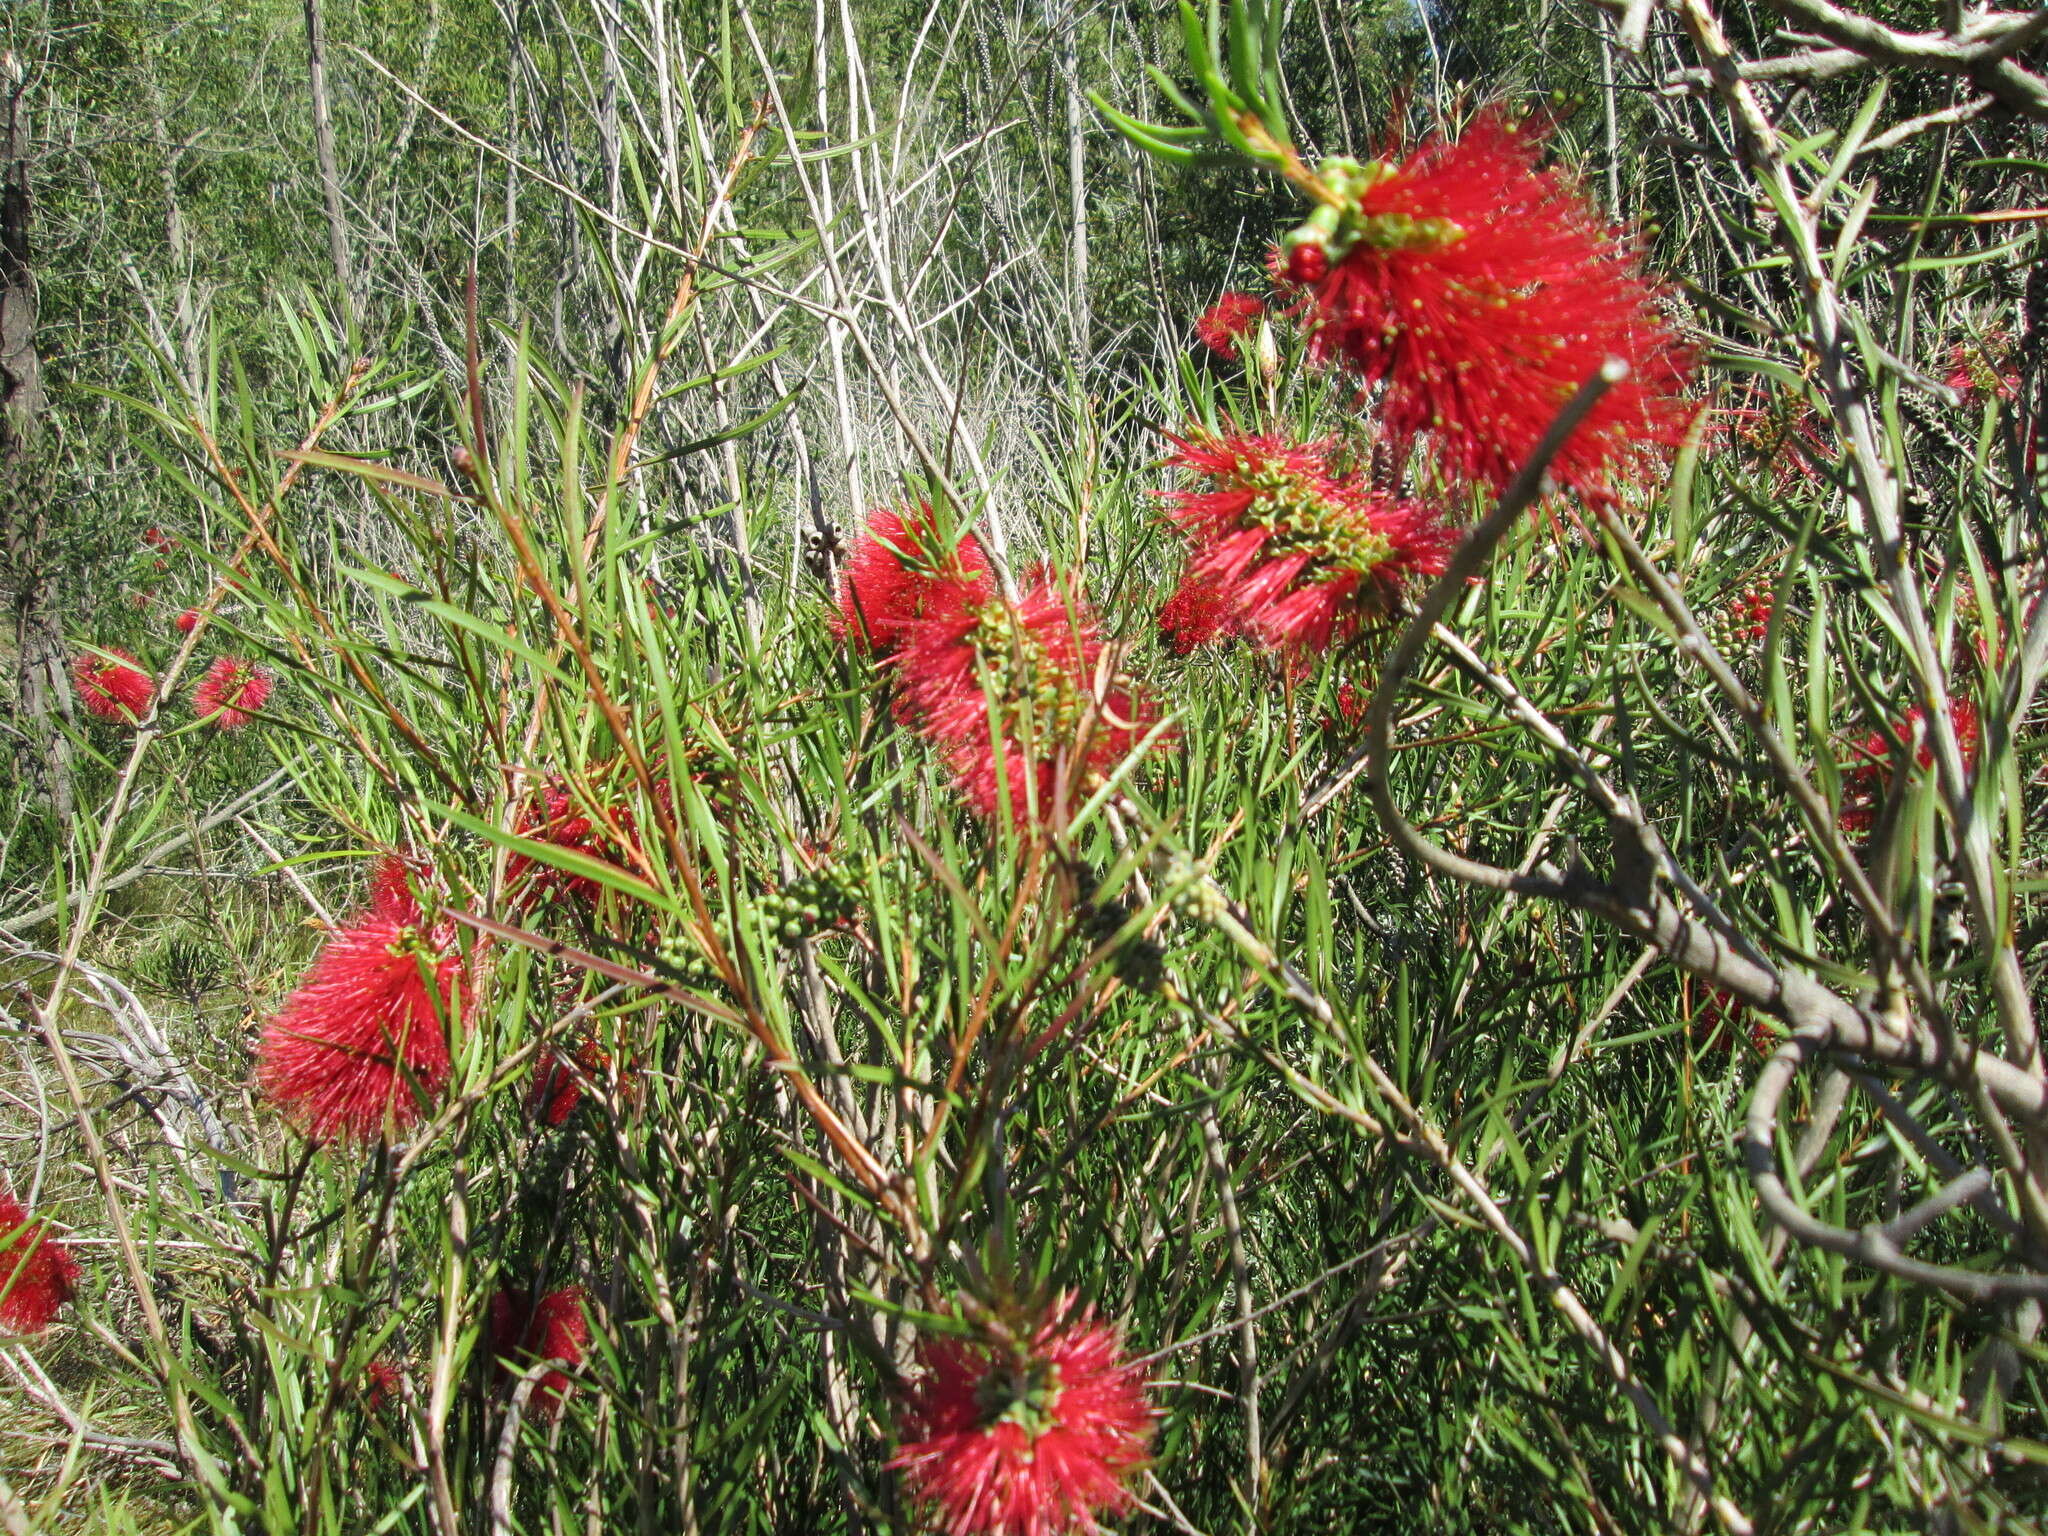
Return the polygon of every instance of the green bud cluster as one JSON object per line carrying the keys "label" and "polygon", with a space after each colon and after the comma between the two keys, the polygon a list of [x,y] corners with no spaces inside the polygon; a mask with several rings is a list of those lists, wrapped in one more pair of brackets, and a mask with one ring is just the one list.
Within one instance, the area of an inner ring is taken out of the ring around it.
{"label": "green bud cluster", "polygon": [[1339,198],[1338,203],[1320,203],[1302,224],[1281,238],[1282,264],[1291,270],[1296,249],[1307,247],[1321,251],[1330,265],[1335,264],[1360,243],[1381,251],[1441,249],[1464,237],[1465,231],[1451,220],[1394,213],[1365,215],[1358,203],[1369,190],[1395,173],[1396,167],[1387,160],[1363,162],[1341,156],[1324,159],[1317,168],[1317,178]]}
{"label": "green bud cluster", "polygon": [[700,990],[707,990],[722,985],[722,980],[713,965],[685,935],[679,933],[665,936],[661,939],[657,951],[660,960],[665,967],[676,973],[682,984]]}
{"label": "green bud cluster", "polygon": [[1182,854],[1175,854],[1167,865],[1164,881],[1170,893],[1169,900],[1175,915],[1185,921],[1207,925],[1214,924],[1227,912],[1228,899],[1203,865]]}
{"label": "green bud cluster", "polygon": [[858,888],[849,873],[827,866],[793,881],[781,889],[762,894],[758,904],[772,918],[777,936],[784,945],[795,945],[822,932],[850,928],[857,912]]}

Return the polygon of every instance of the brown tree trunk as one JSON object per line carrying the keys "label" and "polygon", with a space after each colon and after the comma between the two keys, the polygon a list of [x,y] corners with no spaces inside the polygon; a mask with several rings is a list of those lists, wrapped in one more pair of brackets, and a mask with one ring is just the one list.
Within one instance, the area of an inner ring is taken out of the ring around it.
{"label": "brown tree trunk", "polygon": [[13,612],[16,658],[17,721],[31,773],[41,781],[61,821],[71,812],[70,746],[62,726],[72,719],[73,705],[57,611],[56,575],[48,556],[48,506],[36,443],[46,406],[35,339],[36,299],[29,241],[33,209],[28,176],[30,141],[25,72],[17,55],[0,53],[0,557]]}

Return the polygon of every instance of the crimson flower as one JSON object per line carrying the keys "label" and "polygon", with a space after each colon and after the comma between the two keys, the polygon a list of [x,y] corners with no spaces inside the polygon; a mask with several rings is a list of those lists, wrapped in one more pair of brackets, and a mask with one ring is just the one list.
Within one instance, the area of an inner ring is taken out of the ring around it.
{"label": "crimson flower", "polygon": [[154,680],[137,665],[133,655],[119,648],[105,647],[102,654],[82,654],[75,659],[72,668],[74,683],[81,701],[88,712],[101,718],[132,723],[139,721],[154,691]]}
{"label": "crimson flower", "polygon": [[141,542],[147,548],[158,553],[169,553],[175,546],[175,540],[158,527],[150,526],[143,531]]}
{"label": "crimson flower", "polygon": [[1239,626],[1227,593],[1218,582],[1198,580],[1191,577],[1181,583],[1160,608],[1157,619],[1161,639],[1175,655],[1185,656],[1214,641],[1237,633]]}
{"label": "crimson flower", "polygon": [[1249,333],[1265,313],[1265,305],[1256,295],[1240,291],[1227,291],[1197,319],[1195,327],[1198,338],[1213,351],[1227,358],[1235,358],[1239,339]]}
{"label": "crimson flower", "polygon": [[581,1100],[585,1081],[604,1073],[610,1063],[609,1055],[596,1040],[586,1040],[572,1052],[550,1052],[543,1056],[534,1073],[530,1102],[530,1111],[548,1127],[559,1127],[567,1120]]}
{"label": "crimson flower", "polygon": [[994,818],[1006,785],[1012,821],[1050,821],[1064,763],[1069,791],[1116,766],[1135,746],[1152,717],[1150,707],[1117,682],[1097,680],[1102,644],[1094,621],[1078,600],[1071,603],[1048,569],[1039,569],[1015,605],[993,591],[956,603],[905,627],[907,640],[895,661],[904,684],[904,713],[923,734],[940,746],[960,788],[978,812]]}
{"label": "crimson flower", "polygon": [[1733,447],[1748,464],[1768,474],[1774,495],[1782,496],[1822,485],[1827,478],[1826,469],[1837,457],[1830,433],[1807,400],[1764,391],[1752,381],[1741,403],[1718,406],[1710,418],[1709,441],[1715,445]]}
{"label": "crimson flower", "polygon": [[269,670],[257,664],[233,657],[223,656],[213,662],[195,689],[194,710],[203,718],[210,717],[218,729],[225,731],[239,730],[255,719],[272,691],[274,680]]}
{"label": "crimson flower", "polygon": [[[615,803],[607,805],[602,819],[589,815],[563,779],[553,779],[540,787],[534,800],[521,809],[514,826],[516,834],[610,863],[619,863],[635,837],[636,821],[629,807]],[[507,862],[507,885],[522,902],[562,896],[594,905],[605,887],[596,878],[572,873],[516,853]]]}
{"label": "crimson flower", "polygon": [[1610,355],[1628,362],[1631,374],[1608,391],[1550,465],[1557,482],[1592,496],[1610,495],[1609,471],[1680,439],[1689,411],[1681,398],[1692,360],[1658,309],[1659,291],[1643,276],[1637,243],[1606,223],[1561,169],[1538,167],[1543,135],[1485,112],[1455,142],[1434,135],[1399,158],[1324,161],[1318,176],[1339,198],[1285,238],[1276,257],[1276,280],[1299,293],[1313,356],[1339,359],[1372,384],[1384,384],[1381,416],[1397,441],[1431,433],[1445,469],[1498,491],[1519,471],[1562,406]]}
{"label": "crimson flower", "polygon": [[1062,1299],[1036,1330],[1023,1338],[926,1338],[919,1346],[920,1375],[912,1385],[899,1422],[901,1448],[889,1466],[903,1472],[912,1495],[929,1509],[946,1536],[1050,1536],[1072,1530],[1098,1532],[1097,1513],[1119,1513],[1131,1504],[1126,1479],[1145,1462],[1153,1418],[1141,1367],[1125,1361],[1117,1331],[1085,1310],[1071,1316],[1072,1296]]}
{"label": "crimson flower", "polygon": [[1719,987],[1708,984],[1692,1016],[1691,1025],[1695,1037],[1725,1052],[1733,1053],[1743,1035],[1760,1055],[1769,1055],[1776,1048],[1778,1037],[1769,1019]]}
{"label": "crimson flower", "polygon": [[315,1142],[339,1139],[366,1142],[391,1129],[412,1126],[445,1084],[452,1064],[443,1019],[459,1024],[454,1005],[461,963],[448,928],[429,929],[409,891],[387,879],[379,884],[373,906],[331,936],[298,989],[264,1028],[257,1049],[257,1081],[291,1121]]}
{"label": "crimson flower", "polygon": [[379,1413],[398,1402],[402,1391],[402,1373],[398,1365],[387,1358],[380,1356],[370,1361],[365,1368],[363,1381],[360,1388],[365,1406],[370,1413]]}
{"label": "crimson flower", "polygon": [[[585,1307],[587,1297],[582,1287],[574,1285],[549,1292],[534,1303],[525,1289],[503,1288],[490,1299],[488,1316],[491,1347],[496,1355],[522,1369],[536,1361],[559,1362],[573,1368],[583,1360],[590,1336]],[[540,1376],[528,1411],[544,1420],[555,1416],[570,1387],[570,1378],[562,1371],[549,1371]]]}
{"label": "crimson flower", "polygon": [[1990,399],[2011,400],[2017,398],[2020,386],[2018,371],[2011,364],[2012,341],[2003,330],[1993,330],[1980,343],[1956,342],[1949,350],[1950,369],[1943,382],[1971,401],[1980,403]]}
{"label": "crimson flower", "polygon": [[985,599],[993,588],[987,562],[973,539],[962,536],[949,555],[935,555],[936,531],[931,507],[920,503],[907,517],[893,508],[874,509],[841,574],[833,632],[863,652],[887,659],[902,645],[912,627],[927,618],[959,613],[966,606]]}
{"label": "crimson flower", "polygon": [[[1870,830],[1889,789],[1894,753],[1892,738],[1910,746],[1914,743],[1926,713],[1916,705],[1897,723],[1890,738],[1883,732],[1873,732],[1852,749],[1852,763],[1844,769],[1842,806],[1839,817],[1841,828],[1852,833]],[[1950,718],[1966,769],[1974,769],[1981,742],[1981,718],[1974,702],[1959,696],[1950,700]],[[1917,766],[1923,771],[1933,767],[1932,745],[1921,739],[1914,754]]]}
{"label": "crimson flower", "polygon": [[188,609],[181,612],[174,621],[175,628],[182,634],[189,634],[196,628],[199,621],[199,612],[195,609]]}
{"label": "crimson flower", "polygon": [[1419,504],[1374,491],[1355,476],[1332,474],[1329,442],[1295,445],[1275,436],[1228,435],[1183,441],[1173,463],[1201,478],[1197,489],[1168,493],[1168,513],[1193,543],[1186,577],[1172,602],[1201,603],[1204,590],[1229,614],[1229,622],[1270,648],[1296,656],[1348,641],[1381,614],[1406,580],[1441,573],[1457,536],[1438,514]]}
{"label": "crimson flower", "polygon": [[73,1295],[81,1272],[65,1244],[48,1232],[45,1224],[31,1215],[8,1190],[0,1186],[0,1326],[17,1335],[34,1334],[49,1326]]}
{"label": "crimson flower", "polygon": [[397,854],[382,855],[373,862],[369,878],[371,909],[375,913],[409,922],[418,913],[418,904],[410,883],[411,868],[407,860]]}

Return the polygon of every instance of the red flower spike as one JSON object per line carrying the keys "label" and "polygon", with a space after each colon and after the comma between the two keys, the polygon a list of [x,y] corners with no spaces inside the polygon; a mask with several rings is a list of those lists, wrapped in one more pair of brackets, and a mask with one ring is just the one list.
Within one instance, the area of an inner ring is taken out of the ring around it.
{"label": "red flower spike", "polygon": [[1235,358],[1239,340],[1252,331],[1265,312],[1265,305],[1256,295],[1240,291],[1226,291],[1195,322],[1196,333],[1201,342],[1223,357]]}
{"label": "red flower spike", "polygon": [[1375,492],[1355,476],[1334,475],[1329,468],[1330,443],[1294,445],[1274,436],[1235,435],[1184,442],[1173,463],[1204,478],[1200,489],[1168,493],[1169,514],[1193,544],[1187,575],[1174,601],[1194,606],[1206,588],[1236,624],[1260,643],[1293,659],[1348,641],[1379,616],[1406,581],[1442,573],[1458,534],[1437,514],[1420,504]]}
{"label": "red flower spike", "polygon": [[418,922],[420,909],[410,883],[410,869],[407,861],[398,854],[382,855],[373,861],[369,878],[371,912],[402,922]]}
{"label": "red flower spike", "polygon": [[[1873,732],[1852,749],[1853,762],[1844,769],[1840,825],[1846,832],[1863,833],[1872,827],[1889,789],[1893,757],[1891,742],[1883,732]],[[1974,702],[1957,696],[1950,701],[1950,718],[1967,771],[1975,768],[1981,742],[1981,718]],[[1896,725],[1893,733],[1900,742],[1912,745],[1926,713],[1916,705]],[[1931,745],[1920,740],[1914,760],[1922,772],[1931,768],[1934,760]]]}
{"label": "red flower spike", "polygon": [[[628,807],[615,803],[608,806],[604,821],[590,816],[564,781],[556,778],[540,787],[534,800],[521,810],[513,828],[516,834],[622,866],[631,860],[630,846],[637,833],[636,820]],[[516,853],[507,862],[507,886],[522,903],[558,896],[594,905],[605,888],[598,880],[560,869]]]}
{"label": "red flower spike", "polygon": [[1481,115],[1455,143],[1434,136],[1397,160],[1325,162],[1320,174],[1345,198],[1343,208],[1322,208],[1285,240],[1276,268],[1298,290],[1313,356],[1340,359],[1371,385],[1384,384],[1381,417],[1397,441],[1429,433],[1446,470],[1498,491],[1519,470],[1561,408],[1610,355],[1628,362],[1631,374],[1608,391],[1549,467],[1556,482],[1590,496],[1611,495],[1610,472],[1680,440],[1691,410],[1682,399],[1692,360],[1658,310],[1659,292],[1643,275],[1635,243],[1605,223],[1562,170],[1539,168],[1541,133],[1512,124],[1497,110]]}
{"label": "red flower spike", "polygon": [[371,1414],[379,1413],[399,1403],[402,1393],[402,1372],[396,1364],[384,1357],[377,1357],[365,1367],[361,1391],[365,1407]]}
{"label": "red flower spike", "polygon": [[[574,1285],[549,1292],[533,1304],[527,1291],[515,1288],[501,1289],[490,1300],[488,1317],[491,1348],[501,1359],[501,1375],[509,1362],[521,1372],[536,1360],[558,1362],[573,1367],[581,1363],[588,1345],[589,1327],[585,1309],[587,1298],[583,1287]],[[541,1376],[529,1401],[528,1413],[543,1420],[553,1419],[570,1388],[570,1379],[563,1371],[548,1371]]]}
{"label": "red flower spike", "polygon": [[81,1271],[64,1243],[48,1232],[46,1224],[35,1218],[5,1189],[0,1187],[0,1326],[17,1336],[38,1333],[55,1321],[62,1306],[73,1297]]}
{"label": "red flower spike", "polygon": [[1981,343],[1957,342],[1949,350],[1950,369],[1943,382],[1973,403],[1981,404],[1992,399],[2009,400],[2017,398],[2020,387],[2019,373],[2010,363],[2012,345],[2010,336],[2000,329],[1986,334]]}
{"label": "red flower spike", "polygon": [[1768,1056],[1775,1050],[1779,1038],[1769,1019],[1721,988],[1708,984],[1690,1020],[1694,1036],[1704,1042],[1732,1055],[1744,1034],[1757,1054]]}
{"label": "red flower spike", "polygon": [[442,1019],[452,1011],[461,962],[446,927],[428,931],[408,891],[402,905],[387,884],[371,908],[332,936],[297,991],[265,1026],[257,1048],[257,1081],[293,1124],[312,1140],[369,1142],[386,1130],[411,1127],[446,1084],[452,1062]]}
{"label": "red flower spike", "polygon": [[947,1536],[1055,1536],[1068,1531],[1099,1532],[1096,1516],[1129,1508],[1128,1478],[1145,1463],[1153,1419],[1141,1367],[1125,1362],[1117,1332],[1085,1310],[1069,1319],[1069,1296],[1034,1334],[1021,1342],[928,1338],[919,1347],[921,1374],[912,1386],[898,1426],[902,1447],[891,1463]]}
{"label": "red flower spike", "polygon": [[[904,714],[942,749],[963,793],[983,816],[996,817],[1005,783],[1013,822],[1051,820],[1061,761],[1066,761],[1070,794],[1095,774],[1108,772],[1132,751],[1153,717],[1150,705],[1113,681],[1098,700],[1095,692],[1102,645],[1093,619],[1058,587],[1048,570],[1039,569],[1015,607],[994,593],[947,615],[927,617],[908,627],[908,641],[896,659],[904,683]],[[1000,754],[993,733],[1000,727]]]}
{"label": "red flower spike", "polygon": [[1765,391],[1752,383],[1745,392],[1742,403],[1719,406],[1712,411],[1706,440],[1716,448],[1733,448],[1747,464],[1768,474],[1774,494],[1784,496],[1825,483],[1825,469],[1837,456],[1827,429],[1809,402]]}
{"label": "red flower spike", "polygon": [[74,660],[72,670],[74,683],[81,702],[88,712],[100,718],[132,724],[140,720],[154,691],[154,680],[136,664],[135,658],[124,650],[107,646],[102,654],[84,654]]}
{"label": "red flower spike", "polygon": [[555,1128],[564,1124],[580,1102],[584,1091],[584,1082],[604,1073],[610,1062],[609,1056],[595,1040],[587,1040],[572,1053],[550,1052],[543,1056],[535,1069],[529,1107],[531,1112],[547,1126]]}
{"label": "red flower spike", "polygon": [[199,620],[199,612],[195,609],[187,609],[180,613],[174,621],[175,628],[182,634],[189,634],[197,627]]}
{"label": "red flower spike", "polygon": [[831,620],[832,632],[858,650],[884,660],[898,650],[915,626],[927,619],[954,615],[987,598],[993,588],[987,562],[973,539],[961,537],[949,557],[934,557],[929,547],[937,541],[931,507],[921,504],[906,517],[891,507],[874,509],[846,564],[839,583],[838,610]]}
{"label": "red flower spike", "polygon": [[1157,619],[1161,639],[1175,655],[1185,656],[1204,646],[1238,632],[1238,624],[1227,594],[1217,583],[1189,579],[1183,582],[1161,607]]}
{"label": "red flower spike", "polygon": [[240,730],[257,717],[272,691],[274,679],[268,669],[241,659],[224,656],[214,661],[194,691],[194,711],[202,717],[210,717],[217,728],[224,731]]}

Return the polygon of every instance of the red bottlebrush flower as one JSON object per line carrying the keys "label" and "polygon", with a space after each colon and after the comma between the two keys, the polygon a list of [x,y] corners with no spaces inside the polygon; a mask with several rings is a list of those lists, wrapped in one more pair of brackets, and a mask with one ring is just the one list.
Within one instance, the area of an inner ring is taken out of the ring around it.
{"label": "red bottlebrush flower", "polygon": [[1305,290],[1301,310],[1315,356],[1341,359],[1371,384],[1385,384],[1381,415],[1397,440],[1430,433],[1447,470],[1498,490],[1520,469],[1562,406],[1610,355],[1630,363],[1630,376],[1609,390],[1550,466],[1557,482],[1591,496],[1610,494],[1609,472],[1652,450],[1677,444],[1690,411],[1680,397],[1692,362],[1658,309],[1658,290],[1643,276],[1636,244],[1606,223],[1559,168],[1538,168],[1542,136],[1494,111],[1482,115],[1455,142],[1433,137],[1399,159],[1324,162],[1319,173],[1344,204],[1321,209],[1285,240],[1275,269],[1285,284]]}
{"label": "red bottlebrush flower", "polygon": [[[535,800],[521,810],[513,828],[519,835],[614,864],[629,862],[636,851],[636,820],[628,807],[612,803],[602,821],[589,815],[564,781],[554,780],[539,787]],[[560,895],[594,905],[604,888],[598,880],[559,869],[521,854],[514,854],[507,863],[507,886],[522,903]]]}
{"label": "red bottlebrush flower", "polygon": [[[1882,732],[1873,732],[1852,749],[1853,762],[1843,770],[1843,794],[1839,825],[1848,832],[1864,832],[1872,828],[1889,788],[1893,757],[1892,741]],[[1955,697],[1950,700],[1950,719],[1967,770],[1975,767],[1981,740],[1981,718],[1975,705],[1967,698]],[[1896,725],[1893,734],[1902,744],[1913,744],[1926,714],[1916,705]],[[1914,754],[1917,766],[1924,771],[1934,766],[1931,745],[1921,739]]]}
{"label": "red bottlebrush flower", "polygon": [[[581,1286],[572,1285],[545,1294],[535,1304],[524,1289],[501,1289],[490,1300],[488,1317],[491,1348],[501,1359],[522,1370],[537,1361],[559,1362],[572,1368],[581,1363],[589,1342],[589,1326],[585,1310],[586,1294]],[[563,1371],[548,1371],[539,1378],[527,1412],[545,1420],[555,1416],[572,1383]]]}
{"label": "red bottlebrush flower", "polygon": [[1760,1055],[1768,1055],[1776,1048],[1778,1037],[1769,1020],[1719,987],[1707,985],[1691,1019],[1692,1031],[1698,1039],[1731,1054],[1744,1036]]}
{"label": "red bottlebrush flower", "polygon": [[370,908],[372,912],[404,922],[415,921],[420,910],[410,883],[410,868],[407,860],[395,854],[381,856],[373,862],[369,878]]}
{"label": "red bottlebrush flower", "polygon": [[1826,482],[1826,468],[1837,458],[1831,436],[1808,401],[1765,392],[1753,383],[1744,395],[1744,403],[1720,406],[1713,411],[1708,439],[1717,446],[1733,447],[1747,464],[1767,474],[1774,494],[1782,496]]}
{"label": "red bottlebrush flower", "polygon": [[75,1292],[80,1270],[65,1244],[49,1233],[45,1224],[31,1215],[8,1190],[0,1187],[0,1326],[17,1335],[35,1334],[50,1325]]}
{"label": "red bottlebrush flower", "polygon": [[133,656],[121,649],[106,647],[103,654],[85,654],[75,658],[72,669],[74,683],[81,702],[90,713],[101,718],[132,724],[140,720],[154,691],[154,680],[137,665]]}
{"label": "red bottlebrush flower", "polygon": [[841,574],[837,611],[832,620],[832,631],[861,651],[886,659],[902,645],[910,629],[927,618],[950,616],[987,597],[993,588],[986,560],[972,538],[962,537],[949,556],[935,557],[930,548],[936,541],[932,509],[922,503],[906,517],[891,507],[874,509]]}
{"label": "red bottlebrush flower", "polygon": [[360,1389],[366,1409],[371,1413],[379,1413],[399,1402],[402,1394],[402,1373],[398,1365],[384,1357],[377,1357],[365,1366],[363,1382]]}
{"label": "red bottlebrush flower", "polygon": [[257,1050],[258,1083],[295,1125],[316,1142],[337,1139],[367,1142],[385,1131],[410,1127],[445,1084],[452,1064],[442,1016],[459,1026],[455,997],[461,964],[448,929],[429,931],[408,891],[402,905],[388,889],[369,910],[332,935],[298,990],[265,1026]]}
{"label": "red bottlebrush flower", "polygon": [[1220,638],[1237,633],[1237,620],[1225,590],[1214,581],[1198,581],[1191,578],[1183,581],[1160,609],[1157,621],[1162,640],[1174,654],[1184,656]]}
{"label": "red bottlebrush flower", "polygon": [[1150,706],[1113,680],[1096,693],[1102,645],[1093,620],[1077,602],[1073,607],[1047,570],[1040,569],[1015,607],[993,592],[951,614],[918,620],[897,660],[905,688],[905,714],[942,749],[964,795],[985,816],[997,815],[1001,785],[1007,785],[1012,821],[1050,821],[1063,760],[1070,792],[1116,765],[1134,748],[1152,718]]}
{"label": "red bottlebrush flower", "polygon": [[142,544],[147,548],[159,554],[168,553],[175,547],[175,540],[159,528],[152,526],[145,529],[141,537]]}
{"label": "red bottlebrush flower", "polygon": [[2019,373],[2010,364],[2012,345],[2010,336],[2001,329],[1986,334],[1981,342],[1956,342],[1949,350],[1950,369],[1943,382],[1974,403],[1982,403],[1991,399],[2010,400],[2017,398],[2020,387]]}
{"label": "red bottlebrush flower", "polygon": [[580,1102],[584,1091],[584,1082],[605,1072],[610,1062],[609,1054],[594,1040],[587,1040],[571,1053],[548,1052],[535,1068],[529,1110],[550,1128],[564,1124]]}
{"label": "red bottlebrush flower", "polygon": [[1438,515],[1422,505],[1375,492],[1354,476],[1332,475],[1328,462],[1332,444],[1292,445],[1277,437],[1236,435],[1185,441],[1173,462],[1206,480],[1200,489],[1168,493],[1169,514],[1194,544],[1183,593],[1192,585],[1210,588],[1247,633],[1270,648],[1299,657],[1354,638],[1409,578],[1441,574],[1457,535]]}
{"label": "red bottlebrush flower", "polygon": [[1195,327],[1198,338],[1213,351],[1227,358],[1235,358],[1239,340],[1251,331],[1265,313],[1265,305],[1256,295],[1240,291],[1227,291],[1197,319]]}
{"label": "red bottlebrush flower", "polygon": [[1336,698],[1337,718],[1345,727],[1355,729],[1363,725],[1370,702],[1370,696],[1351,682],[1346,682],[1339,687]]}
{"label": "red bottlebrush flower", "polygon": [[211,717],[217,728],[224,731],[239,730],[256,718],[272,691],[273,678],[268,669],[241,659],[224,656],[215,660],[194,690],[194,710],[200,717]]}
{"label": "red bottlebrush flower", "polygon": [[946,1536],[1048,1536],[1072,1530],[1098,1532],[1097,1514],[1121,1512],[1130,1505],[1126,1479],[1145,1462],[1153,1419],[1141,1367],[1125,1362],[1117,1332],[1085,1311],[1070,1318],[1068,1297],[1035,1332],[1022,1339],[925,1339],[918,1350],[922,1372],[911,1388],[899,1425],[902,1447],[889,1466],[902,1471],[915,1499],[927,1506]]}
{"label": "red bottlebrush flower", "polygon": [[189,634],[197,627],[200,615],[196,609],[188,609],[181,612],[173,622],[179,633],[184,634]]}

